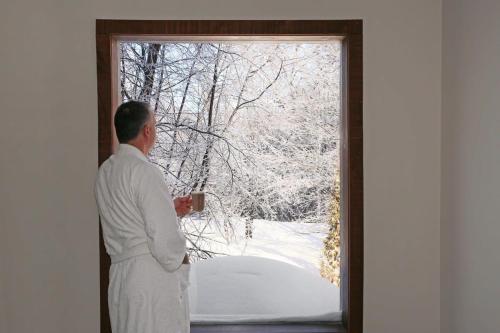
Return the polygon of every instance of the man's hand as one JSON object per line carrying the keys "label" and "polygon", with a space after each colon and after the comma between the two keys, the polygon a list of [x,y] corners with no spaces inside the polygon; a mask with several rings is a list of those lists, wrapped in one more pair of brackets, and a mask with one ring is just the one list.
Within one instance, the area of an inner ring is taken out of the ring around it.
{"label": "man's hand", "polygon": [[177,215],[177,216],[182,217],[188,214],[191,210],[192,203],[192,199],[191,196],[186,196],[182,197],[179,197],[174,199],[174,204]]}

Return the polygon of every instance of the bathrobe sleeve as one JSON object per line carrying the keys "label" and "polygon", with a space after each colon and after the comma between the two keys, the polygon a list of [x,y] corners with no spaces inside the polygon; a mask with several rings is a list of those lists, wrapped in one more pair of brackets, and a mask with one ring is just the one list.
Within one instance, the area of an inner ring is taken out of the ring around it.
{"label": "bathrobe sleeve", "polygon": [[179,226],[173,200],[168,187],[163,177],[160,172],[153,164],[142,167],[138,178],[140,183],[137,186],[138,190],[136,194],[137,203],[143,219],[148,240],[148,245],[152,254],[166,271],[173,272],[180,268],[186,252],[186,239]]}

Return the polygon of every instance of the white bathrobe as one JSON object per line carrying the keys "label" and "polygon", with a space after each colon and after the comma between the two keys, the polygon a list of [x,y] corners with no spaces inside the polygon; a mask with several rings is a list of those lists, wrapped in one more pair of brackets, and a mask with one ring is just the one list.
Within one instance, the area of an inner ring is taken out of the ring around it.
{"label": "white bathrobe", "polygon": [[112,260],[108,293],[108,302],[113,333],[189,333],[189,309],[187,289],[189,282],[190,265],[182,263],[186,250],[186,240],[179,226],[172,198],[169,189],[157,167],[148,161],[141,151],[131,145],[121,144],[116,153],[103,163],[98,172],[95,189],[106,249]]}

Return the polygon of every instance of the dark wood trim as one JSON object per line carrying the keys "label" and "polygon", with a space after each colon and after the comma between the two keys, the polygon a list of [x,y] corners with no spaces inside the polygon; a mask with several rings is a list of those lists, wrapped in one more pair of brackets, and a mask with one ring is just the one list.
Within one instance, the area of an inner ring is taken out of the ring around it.
{"label": "dark wood trim", "polygon": [[342,165],[341,170],[341,220],[341,301],[343,312],[343,320],[349,333],[362,332],[363,326],[363,255],[364,247],[363,224],[364,209],[363,198],[363,89],[362,38],[362,32],[358,34],[349,34],[343,41],[343,79],[342,86],[343,92],[342,101],[343,105],[342,120],[342,139],[341,161]]}
{"label": "dark wood trim", "polygon": [[[112,58],[111,54],[112,50],[111,36],[104,34],[96,34],[97,81],[98,97],[98,161],[99,167],[112,153],[113,144],[112,140],[113,136],[112,113],[112,90],[111,68]],[[100,333],[111,333],[110,319],[109,317],[107,295],[107,288],[109,281],[109,268],[111,265],[110,257],[107,255],[103,239],[101,223],[99,223],[99,256],[100,278]]]}
{"label": "dark wood trim", "polygon": [[[302,40],[312,38],[343,37],[343,105],[342,120],[343,140],[341,154],[342,163],[341,176],[342,189],[341,260],[341,301],[343,312],[343,330],[352,333],[361,333],[363,328],[363,173],[363,58],[362,20],[304,20],[266,21],[262,20],[246,21],[225,20],[177,21],[111,20],[96,20],[96,35],[98,102],[99,165],[112,154],[115,141],[112,118],[118,102],[116,83],[117,75],[117,39],[134,39],[165,40],[169,38],[218,38],[253,39],[257,37],[289,40],[295,38]],[[100,291],[101,333],[111,333],[107,301],[107,291],[110,260],[106,253],[100,228]],[[271,331],[263,328],[262,332],[280,332],[274,325]],[[238,325],[233,325],[233,332],[244,332],[237,329]],[[336,326],[331,332],[343,331]],[[303,326],[314,326],[308,323]],[[316,332],[311,327],[310,332]]]}
{"label": "dark wood trim", "polygon": [[318,324],[314,323],[304,324],[282,323],[277,323],[273,324],[219,324],[215,325],[201,324],[191,324],[191,333],[347,333],[342,324]]}
{"label": "dark wood trim", "polygon": [[322,36],[326,35],[337,36],[343,36],[362,33],[362,20],[282,20],[278,21],[272,20],[200,20],[196,21],[172,20],[168,21],[156,20],[96,20],[96,33],[102,35],[139,36],[162,36],[166,35],[189,36],[242,36],[246,35],[253,36],[289,36],[293,35],[300,36]]}

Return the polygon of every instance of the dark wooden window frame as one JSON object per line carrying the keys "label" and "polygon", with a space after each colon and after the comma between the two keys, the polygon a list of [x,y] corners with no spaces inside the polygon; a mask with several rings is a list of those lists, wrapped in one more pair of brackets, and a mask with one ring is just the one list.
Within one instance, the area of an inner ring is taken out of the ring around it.
{"label": "dark wooden window frame", "polygon": [[[116,142],[112,120],[113,115],[119,101],[117,84],[118,80],[118,56],[117,45],[119,40],[127,39],[134,40],[192,40],[199,39],[250,40],[307,40],[336,37],[342,40],[342,90],[341,200],[341,293],[342,325],[318,325],[309,322],[302,325],[292,324],[270,325],[252,325],[253,329],[244,330],[248,332],[338,332],[361,333],[363,326],[363,154],[363,107],[362,20],[291,20],[283,21],[253,20],[237,21],[233,20],[165,21],[121,20],[96,20],[97,83],[98,93],[98,159],[99,165],[111,155]],[[100,261],[100,311],[101,333],[111,332],[108,309],[107,296],[110,261],[104,246],[101,227],[99,227]],[[192,330],[199,332],[243,332],[239,324]]]}

